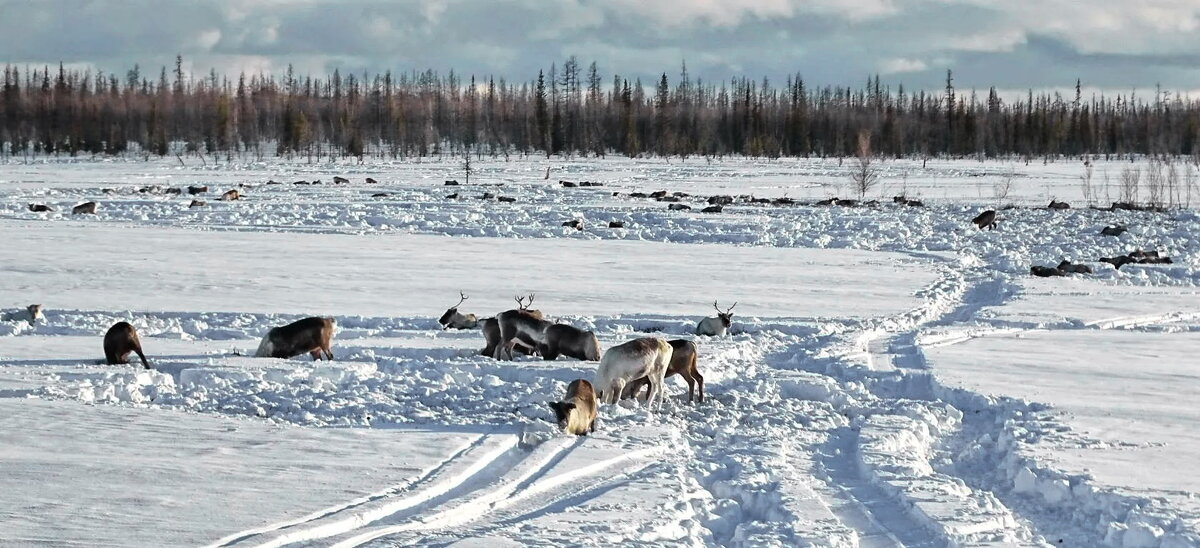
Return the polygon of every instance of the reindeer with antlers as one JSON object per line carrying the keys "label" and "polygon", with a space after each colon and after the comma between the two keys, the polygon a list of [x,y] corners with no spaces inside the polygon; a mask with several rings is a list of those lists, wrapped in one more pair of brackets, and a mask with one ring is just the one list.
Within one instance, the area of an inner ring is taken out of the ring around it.
{"label": "reindeer with antlers", "polygon": [[460,290],[460,301],[446,311],[438,320],[439,324],[443,326],[443,329],[474,329],[478,327],[479,322],[474,314],[463,314],[458,311],[458,307],[469,298]]}
{"label": "reindeer with antlers", "polygon": [[[527,302],[519,297],[515,298],[521,308],[504,312],[495,318],[499,334],[498,343],[493,349],[492,356],[496,359],[512,359],[514,350],[520,346],[530,352],[537,351],[547,360],[553,360],[562,355],[578,359],[595,361],[600,359],[600,349],[598,341],[593,332],[579,329],[572,326],[545,321],[540,311],[529,309],[536,295],[530,294]],[[489,337],[489,348],[492,343]]]}
{"label": "reindeer with antlers", "polygon": [[[480,321],[485,339],[485,348],[479,353],[482,355],[497,358],[497,352],[501,347],[501,331],[498,317],[491,317]],[[519,307],[503,314],[513,313],[526,315],[537,320],[543,320],[544,316],[541,311],[527,308],[533,303],[534,294],[524,297],[519,296],[514,297]],[[525,338],[513,347],[514,352],[525,354],[533,354],[537,348],[537,343],[531,339]]]}
{"label": "reindeer with antlers", "polygon": [[733,317],[732,310],[738,303],[736,302],[726,310],[722,311],[715,300],[713,305],[717,312],[717,317],[708,317],[701,320],[697,326],[696,331],[696,335],[720,336],[724,336],[731,326]]}

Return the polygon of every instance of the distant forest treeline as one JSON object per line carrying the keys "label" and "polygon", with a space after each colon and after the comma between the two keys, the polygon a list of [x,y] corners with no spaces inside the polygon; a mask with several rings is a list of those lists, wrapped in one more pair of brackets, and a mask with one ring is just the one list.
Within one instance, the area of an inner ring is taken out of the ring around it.
{"label": "distant forest treeline", "polygon": [[780,83],[742,78],[713,83],[689,77],[685,66],[673,80],[664,73],[657,82],[602,77],[595,63],[585,69],[573,58],[522,82],[427,72],[312,76],[243,74],[231,79],[213,72],[200,79],[185,75],[178,57],[173,72],[164,67],[155,78],[135,67],[124,75],[46,67],[5,66],[0,107],[0,148],[3,154],[119,154],[133,149],[156,155],[196,152],[217,155],[266,154],[410,157],[442,153],[624,155],[854,156],[860,132],[868,132],[873,153],[886,156],[1037,156],[1097,154],[1196,154],[1200,149],[1200,101],[1157,91],[1150,95],[1083,96],[1077,83],[1075,96],[1029,92],[1025,98],[1005,102],[992,87],[984,96],[955,88],[948,70],[945,89],[934,92],[885,87],[875,75],[862,87],[812,87],[797,74]]}

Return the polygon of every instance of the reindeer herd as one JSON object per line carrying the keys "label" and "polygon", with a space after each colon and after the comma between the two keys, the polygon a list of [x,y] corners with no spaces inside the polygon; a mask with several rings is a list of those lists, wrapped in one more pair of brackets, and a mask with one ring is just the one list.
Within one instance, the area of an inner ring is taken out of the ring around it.
{"label": "reindeer herd", "polygon": [[[578,379],[570,382],[565,397],[549,404],[561,429],[581,436],[593,432],[600,402],[613,404],[623,399],[638,398],[644,387],[646,408],[663,405],[665,378],[681,375],[688,385],[688,401],[704,402],[704,379],[697,368],[699,352],[696,342],[685,339],[667,340],[657,337],[641,337],[611,347],[603,353],[595,333],[566,324],[547,321],[540,310],[530,309],[536,295],[514,297],[518,307],[481,320],[473,314],[463,314],[458,309],[469,297],[460,291],[460,300],[437,320],[443,329],[481,330],[486,344],[479,354],[498,360],[513,360],[516,354],[541,356],[545,360],[554,360],[561,356],[600,363],[592,380]],[[332,344],[335,322],[333,318],[310,317],[267,330],[255,352],[254,357],[285,359],[308,354],[315,360],[333,360]],[[111,326],[103,337],[104,364],[128,364],[130,354],[136,355],[145,369],[153,368],[144,353],[136,328],[128,322],[120,321]],[[695,335],[724,336],[731,327],[734,305],[723,310],[714,302],[717,316],[703,318],[696,327]],[[36,304],[23,309],[0,314],[0,321],[36,323],[43,318],[42,305]]]}

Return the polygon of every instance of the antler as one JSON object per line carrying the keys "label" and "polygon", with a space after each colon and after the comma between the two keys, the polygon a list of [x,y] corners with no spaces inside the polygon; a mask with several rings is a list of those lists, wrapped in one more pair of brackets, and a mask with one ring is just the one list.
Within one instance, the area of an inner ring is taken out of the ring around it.
{"label": "antler", "polygon": [[735,302],[732,306],[725,310],[725,314],[729,314],[732,310],[738,303],[739,302]]}
{"label": "antler", "polygon": [[525,308],[527,308],[532,305],[533,302],[535,298],[535,294],[534,293],[530,293],[528,297],[528,303]]}
{"label": "antler", "polygon": [[525,302],[525,297],[517,296],[515,296],[514,299],[518,304],[520,310],[525,310],[528,306]]}
{"label": "antler", "polygon": [[457,304],[450,308],[456,308],[468,299],[468,295],[467,297],[460,289],[460,300]]}
{"label": "antler", "polygon": [[718,303],[717,301],[714,301],[713,304],[714,309],[719,313],[721,313],[721,309],[719,308]]}

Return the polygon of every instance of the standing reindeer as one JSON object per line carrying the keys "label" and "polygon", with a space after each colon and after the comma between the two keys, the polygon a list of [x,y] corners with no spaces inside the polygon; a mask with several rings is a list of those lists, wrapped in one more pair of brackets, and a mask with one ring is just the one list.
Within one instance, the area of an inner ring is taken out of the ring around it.
{"label": "standing reindeer", "polygon": [[[704,402],[704,380],[696,366],[698,351],[697,345],[692,341],[681,339],[668,341],[673,350],[671,359],[664,379],[678,374],[683,376],[688,385],[689,395],[688,401],[692,403],[697,383],[699,388],[699,402]],[[632,398],[637,396],[642,387],[651,384],[646,376],[627,383],[622,395],[622,399]]]}
{"label": "standing reindeer", "polygon": [[598,342],[593,332],[578,329],[569,325],[557,324],[544,320],[540,312],[528,310],[536,296],[531,293],[526,304],[522,298],[516,298],[521,309],[505,311],[496,317],[500,335],[498,344],[493,350],[493,358],[498,359],[512,359],[515,347],[522,346],[531,351],[537,351],[547,360],[553,360],[562,355],[582,360],[600,360],[600,350]]}
{"label": "standing reindeer", "polygon": [[[482,328],[486,344],[480,354],[499,359],[498,353],[502,348],[502,340],[499,316],[482,320]],[[513,297],[519,305],[517,309],[510,310],[501,314],[519,314],[528,316],[535,320],[545,320],[541,310],[532,310],[528,308],[532,303],[534,295],[530,294],[528,298],[529,302],[525,302],[526,297]],[[519,344],[514,345],[513,351],[525,354],[531,354],[537,350],[538,343],[528,337],[522,337]]]}
{"label": "standing reindeer", "polygon": [[624,391],[627,384],[638,379],[645,377],[649,385],[649,394],[646,401],[647,408],[651,407],[657,395],[660,407],[662,400],[664,378],[672,357],[673,347],[666,341],[655,336],[637,339],[612,347],[604,354],[594,378],[593,387],[600,391],[600,401],[606,403],[617,403]]}
{"label": "standing reindeer", "polygon": [[460,290],[460,301],[450,308],[439,318],[438,322],[445,329],[453,328],[456,329],[474,329],[478,327],[478,320],[474,314],[462,314],[458,312],[458,307],[469,298]]}
{"label": "standing reindeer", "polygon": [[718,304],[715,300],[713,305],[717,312],[717,317],[708,317],[701,320],[697,326],[696,331],[696,335],[720,336],[724,336],[731,325],[733,315],[731,311],[736,307],[737,302],[727,309],[723,311],[719,308]]}

